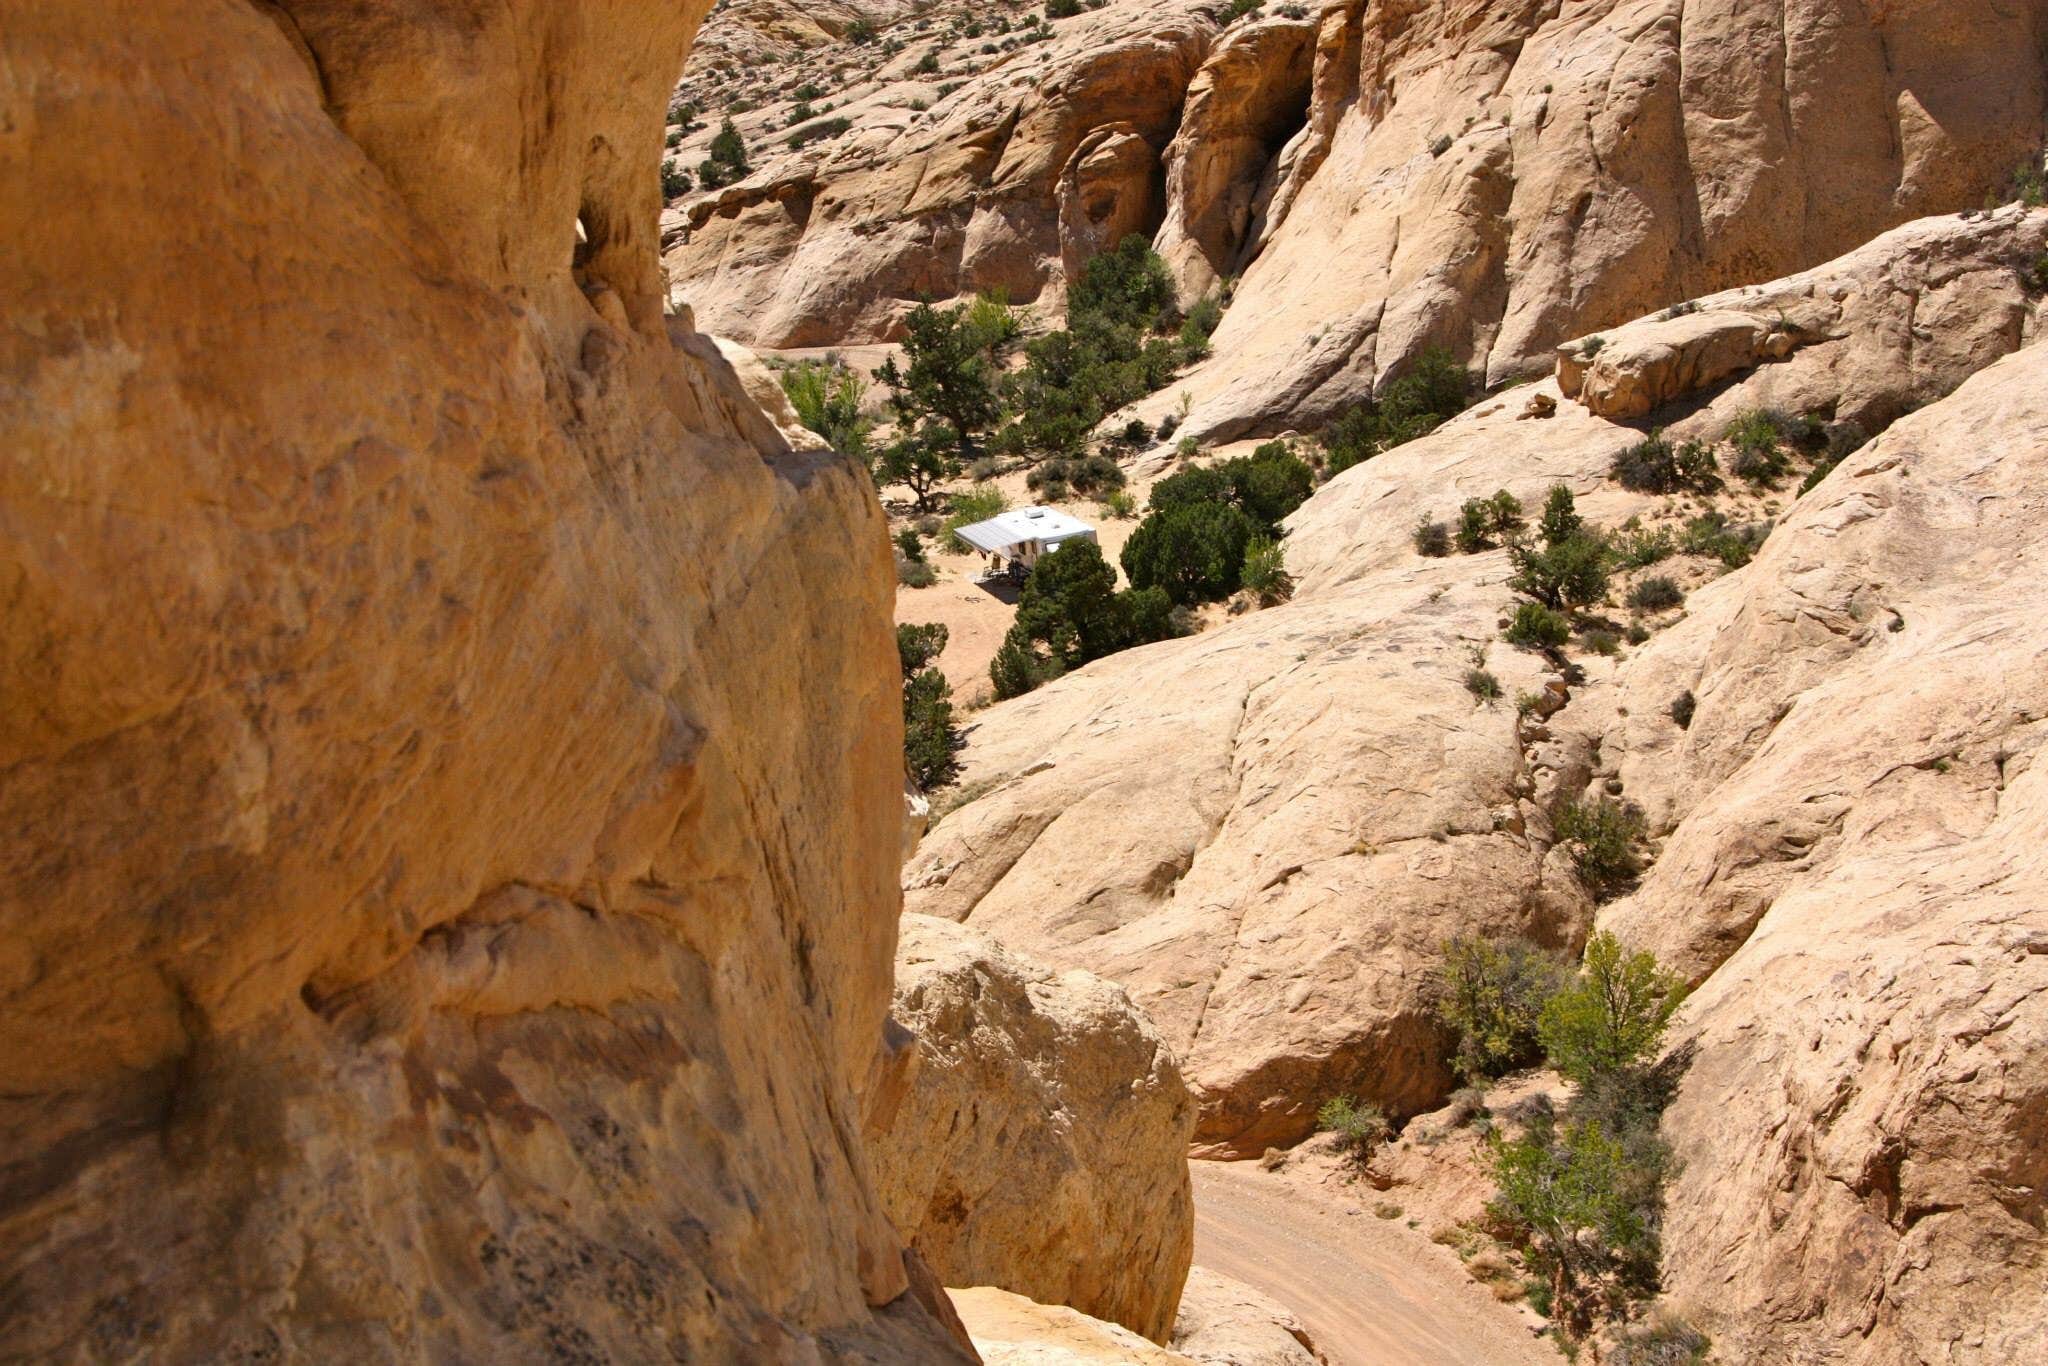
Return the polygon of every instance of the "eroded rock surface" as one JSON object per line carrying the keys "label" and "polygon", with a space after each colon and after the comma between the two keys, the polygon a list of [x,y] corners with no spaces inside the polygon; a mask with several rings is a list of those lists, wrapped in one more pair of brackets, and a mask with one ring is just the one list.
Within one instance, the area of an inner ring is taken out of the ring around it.
{"label": "eroded rock surface", "polygon": [[1049,970],[1009,951],[978,930],[924,916],[905,916],[899,949],[895,1017],[918,1035],[916,1064],[907,1090],[870,1137],[878,1188],[896,1226],[948,1285],[993,1285],[1043,1303],[1065,1305],[1163,1342],[1170,1331],[1192,1254],[1193,1207],[1185,1154],[1194,1119],[1193,1104],[1163,1041],[1122,990],[1085,972]]}
{"label": "eroded rock surface", "polygon": [[381,7],[316,0],[257,6],[205,0],[173,10],[30,3],[10,10],[0,91],[0,238],[10,243],[9,300],[0,331],[0,577],[9,617],[0,659],[0,1353],[19,1360],[349,1360],[956,1359],[963,1353],[916,1300],[860,1145],[861,1112],[890,997],[901,764],[887,543],[865,476],[831,454],[792,448],[711,343],[667,316],[655,237],[662,108],[705,3]]}
{"label": "eroded rock surface", "polygon": [[986,1366],[1198,1366],[1193,1359],[1156,1345],[1128,1329],[1096,1319],[1066,1306],[1041,1304],[1019,1295],[989,1286],[951,1290],[952,1299]]}
{"label": "eroded rock surface", "polygon": [[[1694,1057],[1665,1125],[1684,1165],[1671,1193],[1666,1266],[1670,1291],[1735,1359],[1810,1359],[1862,1363],[2022,1361],[2048,1350],[2042,1223],[2048,1164],[2048,777],[2041,760],[2048,723],[2038,546],[2048,434],[2048,352],[2036,345],[2004,361],[1855,454],[1799,503],[1750,567],[1697,596],[1690,618],[1644,652],[1621,676],[1609,766],[1652,812],[1664,849],[1641,889],[1603,915],[1617,931],[1704,981],[1680,1017],[1679,1041]],[[1666,705],[1682,689],[1698,699],[1689,730],[1679,730]]]}
{"label": "eroded rock surface", "polygon": [[[1203,1110],[1195,1139],[1201,1150],[1251,1157],[1306,1135],[1322,1098],[1355,1093],[1402,1117],[1438,1104],[1451,1084],[1423,988],[1445,938],[1464,933],[1575,945],[1593,914],[1549,825],[1560,802],[1580,796],[1603,761],[1598,732],[1549,720],[1579,691],[1539,657],[1501,642],[1511,570],[1504,552],[1422,559],[1409,539],[1419,515],[1450,516],[1462,500],[1507,488],[1533,510],[1553,482],[1573,487],[1585,518],[1609,528],[1662,502],[1619,487],[1608,467],[1644,433],[1563,401],[1545,421],[1522,421],[1531,393],[1558,399],[1549,383],[1502,393],[1433,434],[1350,470],[1321,489],[1289,522],[1287,560],[1299,583],[1295,600],[1187,638],[1113,656],[978,716],[963,781],[983,794],[940,821],[905,871],[909,906],[983,927],[1032,953],[1123,981],[1174,1047]],[[1848,330],[1693,396],[1669,415],[1674,438],[1717,434],[1738,413],[1765,403],[1832,408],[1854,399],[1876,419],[1947,388],[2030,333],[2031,287],[2018,266],[2038,253],[2048,214],[2008,212],[1910,225],[1825,271],[1827,308]],[[1913,308],[1910,283],[1988,320],[1972,345],[1928,345],[1896,319]],[[1481,705],[1464,682],[1477,661],[1496,676],[1505,698]],[[1595,689],[1614,666],[1592,655],[1582,665]],[[1633,327],[1617,330],[1614,345],[1633,347]]]}
{"label": "eroded rock surface", "polygon": [[1209,1366],[1326,1366],[1327,1360],[1294,1314],[1259,1291],[1209,1269],[1198,1266],[1191,1271],[1176,1320],[1171,1346],[1183,1355]]}

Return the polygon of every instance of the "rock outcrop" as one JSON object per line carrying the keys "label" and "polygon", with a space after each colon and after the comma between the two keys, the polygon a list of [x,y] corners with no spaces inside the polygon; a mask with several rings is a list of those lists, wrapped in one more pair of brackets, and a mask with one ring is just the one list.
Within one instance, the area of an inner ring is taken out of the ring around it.
{"label": "rock outcrop", "polygon": [[[2048,1350],[2043,1191],[2048,1189],[2048,807],[2048,680],[2037,665],[2048,645],[2038,551],[2048,439],[2048,351],[2036,344],[1890,429],[1802,498],[1750,567],[1694,597],[1689,618],[1630,662],[1610,708],[1576,719],[1608,730],[1605,769],[1650,811],[1663,851],[1639,891],[1605,911],[1603,922],[1704,982],[1680,1016],[1679,1046],[1692,1060],[1665,1125],[1680,1158],[1665,1238],[1668,1289],[1732,1359],[1876,1363],[2024,1361]],[[1677,727],[1667,704],[1682,691],[1697,699],[1688,730]]]}
{"label": "rock outcrop", "polygon": [[1208,1366],[1325,1366],[1327,1359],[1316,1348],[1307,1330],[1289,1310],[1245,1284],[1199,1266],[1191,1271],[1175,1323],[1171,1346],[1183,1355]]}
{"label": "rock outcrop", "polygon": [[1057,972],[1029,963],[972,928],[913,914],[904,917],[894,1017],[918,1035],[917,1060],[906,1092],[877,1123],[869,1139],[879,1192],[899,1230],[947,1285],[992,1285],[1043,1303],[1065,1305],[1163,1342],[1170,1331],[1193,1251],[1193,1207],[1185,1154],[1195,1115],[1192,1103],[1166,1045],[1120,989],[1082,971]]}
{"label": "rock outcrop", "polygon": [[1022,1296],[989,1286],[951,1290],[952,1300],[986,1366],[1198,1366],[1193,1359],[1158,1346],[1117,1324],[1100,1321],[1066,1306],[1040,1304]]}
{"label": "rock outcrop", "polygon": [[[1547,384],[1497,395],[1439,431],[1339,475],[1291,518],[1286,548],[1297,597],[1195,636],[1113,656],[978,716],[964,781],[986,792],[939,822],[905,872],[909,906],[985,928],[1031,953],[1123,981],[1173,1046],[1203,1110],[1195,1138],[1201,1150],[1249,1157],[1307,1134],[1322,1098],[1364,1095],[1401,1117],[1437,1104],[1450,1088],[1443,1041],[1425,1006],[1425,976],[1451,934],[1517,935],[1569,948],[1586,932],[1593,911],[1549,825],[1557,805],[1582,793],[1603,760],[1598,731],[1551,720],[1584,686],[1499,640],[1511,572],[1504,551],[1428,560],[1409,541],[1417,519],[1505,487],[1534,508],[1552,482],[1572,486],[1586,518],[1603,526],[1658,513],[1663,500],[1621,489],[1607,470],[1644,432],[1591,413]],[[1745,408],[1856,409],[1876,424],[1950,388],[2032,334],[2032,269],[2048,232],[2048,214],[2011,211],[1908,225],[1844,260],[1761,295],[1811,312],[1814,342],[1667,412],[1674,437],[1715,435]],[[1950,342],[1930,343],[1905,324],[1921,306],[1972,319]],[[1464,682],[1477,658],[1524,707],[1477,703]],[[1632,354],[1651,320],[1614,332],[1612,345]],[[1522,421],[1531,392],[1553,401],[1550,419]],[[1594,655],[1581,666],[1595,691],[1614,666]]]}
{"label": "rock outcrop", "polygon": [[918,1301],[868,1172],[859,1131],[890,995],[901,762],[886,535],[866,477],[830,452],[792,448],[709,341],[667,316],[655,235],[662,109],[705,3],[414,5],[200,3],[167,8],[27,4],[10,9],[0,90],[0,238],[9,244],[0,471],[0,829],[0,1354],[16,1360],[962,1360],[965,1354]]}
{"label": "rock outcrop", "polygon": [[[1279,11],[1219,26],[1215,7],[1114,0],[1105,9],[1054,24],[1051,37],[989,60],[914,30],[905,35],[948,64],[996,63],[913,93],[910,49],[842,107],[856,124],[843,140],[768,160],[749,182],[687,203],[688,238],[666,257],[679,289],[714,328],[766,346],[806,346],[889,338],[912,302],[990,288],[1055,305],[1080,258],[1129,226],[1152,233],[1188,295],[1243,272],[1209,360],[1139,411],[1155,421],[1187,391],[1196,401],[1183,430],[1211,439],[1315,426],[1368,394],[1430,345],[1446,345],[1496,382],[1544,371],[1557,344],[1699,296],[1808,269],[1912,218],[1975,206],[2038,152],[2048,109],[2048,0],[1912,0],[1846,9],[1834,0],[1596,0],[1563,7],[1534,0],[1450,0],[1436,5],[1337,0],[1297,19]],[[752,117],[772,133],[787,99]]]}

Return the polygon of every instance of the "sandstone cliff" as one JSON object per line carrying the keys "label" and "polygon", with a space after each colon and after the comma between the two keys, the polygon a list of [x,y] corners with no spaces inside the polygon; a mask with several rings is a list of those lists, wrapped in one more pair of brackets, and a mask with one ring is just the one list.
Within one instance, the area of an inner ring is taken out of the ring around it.
{"label": "sandstone cliff", "polygon": [[[882,29],[913,44],[878,67],[869,49],[841,47],[846,137],[764,159],[746,183],[687,201],[666,259],[678,290],[714,328],[766,346],[806,346],[888,338],[916,298],[990,289],[1055,305],[1078,258],[1126,229],[1152,234],[1191,296],[1241,272],[1211,359],[1155,401],[1154,420],[1186,389],[1197,401],[1186,429],[1214,438],[1321,423],[1432,344],[1446,344],[1496,381],[1546,370],[1555,344],[1692,297],[1809,268],[1915,216],[1975,206],[2038,146],[2048,107],[2045,0],[1919,0],[1845,7],[1834,0],[1340,1],[1280,7],[1226,25],[1220,6],[1115,0],[1106,8],[1052,24],[1048,39],[1005,52],[908,25]],[[762,110],[742,118],[763,145],[791,106],[788,92],[763,83]],[[941,74],[916,74],[927,53]]]}
{"label": "sandstone cliff", "polygon": [[1195,1111],[1173,1059],[1155,1031],[1121,990],[1082,971],[1055,972],[1023,959],[972,928],[913,914],[905,917],[898,956],[895,1017],[918,1034],[917,1060],[904,1095],[876,1117],[870,1147],[883,1204],[905,1237],[948,1286],[997,1286],[1046,1304],[1065,1305],[1163,1342],[1169,1334],[1192,1253],[1193,1208],[1185,1155]]}
{"label": "sandstone cliff", "polygon": [[655,232],[662,108],[706,2],[379,7],[320,0],[201,4],[174,7],[11,6],[0,85],[0,238],[9,244],[9,304],[0,328],[0,580],[9,612],[0,657],[0,1355],[19,1360],[947,1360],[965,1356],[907,1290],[901,1247],[872,1191],[859,1129],[890,996],[901,761],[885,535],[866,477],[829,452],[791,449],[710,343],[666,316]]}

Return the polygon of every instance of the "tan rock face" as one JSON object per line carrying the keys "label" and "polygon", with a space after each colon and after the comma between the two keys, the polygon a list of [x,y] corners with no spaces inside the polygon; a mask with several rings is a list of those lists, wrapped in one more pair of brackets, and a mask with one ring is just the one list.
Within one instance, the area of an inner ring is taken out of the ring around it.
{"label": "tan rock face", "polygon": [[986,1366],[1197,1366],[1193,1359],[1160,1347],[1116,1324],[1100,1321],[1066,1306],[1039,1304],[1025,1297],[990,1286],[950,1290],[952,1299]]}
{"label": "tan rock face", "polygon": [[[1735,1359],[2005,1362],[2044,1350],[2042,1193],[2048,1174],[2048,930],[2041,849],[2048,826],[2038,553],[2042,453],[2048,450],[2048,354],[2037,345],[2002,362],[1860,451],[1799,503],[1751,566],[1698,597],[1691,619],[1636,660],[1620,681],[1629,719],[1612,762],[1669,833],[1644,887],[1603,917],[1620,932],[1706,979],[1679,1019],[1693,1060],[1666,1126],[1682,1161],[1665,1239],[1668,1286]],[[1682,686],[1699,699],[1691,730],[1680,732],[1662,706]]]}
{"label": "tan rock face", "polygon": [[1172,1348],[1195,1361],[1220,1366],[1320,1366],[1328,1359],[1318,1351],[1307,1330],[1289,1310],[1249,1286],[1201,1266],[1191,1271],[1176,1320]]}
{"label": "tan rock face", "polygon": [[916,1303],[859,1144],[862,1103],[889,1001],[901,773],[887,547],[866,479],[831,455],[793,451],[710,342],[665,317],[654,233],[661,108],[704,4],[412,6],[402,21],[372,6],[297,0],[266,8],[212,2],[158,13],[33,4],[9,15],[0,235],[13,246],[0,409],[0,569],[10,624],[0,644],[0,1130],[4,1351],[24,1359],[337,1360],[955,1359],[959,1351]]}
{"label": "tan rock face", "polygon": [[1195,1111],[1174,1061],[1157,1033],[1119,989],[1084,972],[1048,970],[1014,954],[974,929],[914,914],[905,918],[899,950],[895,1016],[919,1036],[909,1089],[871,1131],[870,1148],[883,1205],[907,1239],[949,1285],[994,1285],[1047,1304],[1063,1304],[1162,1342],[1170,1331],[1193,1250],[1193,1208],[1185,1155]]}
{"label": "tan rock face", "polygon": [[[1658,504],[1608,480],[1609,464],[1643,434],[1565,401],[1544,421],[1522,421],[1531,393],[1556,399],[1549,384],[1502,393],[1436,433],[1355,468],[1328,484],[1291,519],[1285,552],[1299,585],[1294,601],[1187,638],[1113,656],[977,717],[964,782],[990,790],[940,821],[904,872],[909,906],[983,927],[1033,953],[1123,981],[1175,1048],[1203,1110],[1195,1141],[1203,1150],[1251,1157],[1307,1134],[1321,1099],[1349,1092],[1406,1116],[1439,1103],[1451,1084],[1423,990],[1443,940],[1455,934],[1520,935],[1569,947],[1585,932],[1592,911],[1551,838],[1551,811],[1611,765],[1612,726],[1649,727],[1697,673],[1599,724],[1548,717],[1577,692],[1597,699],[1610,665],[1592,656],[1582,689],[1498,639],[1510,597],[1505,553],[1423,560],[1409,542],[1419,515],[1450,516],[1462,500],[1507,488],[1533,508],[1553,482],[1571,485],[1588,520],[1611,527]],[[1761,405],[1868,413],[1875,422],[1944,391],[2026,335],[2031,299],[2015,264],[2038,256],[2048,214],[1917,222],[1783,290],[1812,313],[1813,344],[1687,400],[1670,414],[1674,435],[1717,434],[1736,413]],[[1922,304],[1984,320],[1972,340],[1930,345],[1900,322]],[[1463,683],[1476,658],[1533,711],[1477,704]],[[1629,355],[1661,322],[1616,330],[1609,344]],[[1628,795],[1659,809],[1656,784],[1623,767]],[[1695,735],[1717,726],[1703,704]]]}
{"label": "tan rock face", "polygon": [[999,289],[1019,304],[1065,288],[1066,271],[1129,231],[1151,232],[1161,217],[1162,153],[1176,131],[1184,95],[1208,50],[1215,26],[1207,11],[1185,0],[1162,6],[1148,0],[1062,20],[1050,42],[1028,44],[943,97],[926,90],[929,111],[915,111],[882,94],[855,108],[855,130],[830,144],[764,161],[752,180],[691,203],[665,260],[677,297],[692,306],[704,327],[758,345],[791,347],[894,338],[902,317],[920,299]]}

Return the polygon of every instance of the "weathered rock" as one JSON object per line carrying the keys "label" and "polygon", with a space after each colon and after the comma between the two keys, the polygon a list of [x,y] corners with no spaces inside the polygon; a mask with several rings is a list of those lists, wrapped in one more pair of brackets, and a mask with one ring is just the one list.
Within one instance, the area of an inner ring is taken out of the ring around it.
{"label": "weathered rock", "polygon": [[1208,10],[1193,0],[1146,0],[1062,20],[1050,41],[1021,47],[943,95],[928,91],[929,110],[908,109],[883,87],[842,108],[856,127],[839,140],[768,160],[744,183],[693,202],[665,260],[678,297],[693,307],[704,327],[757,345],[795,347],[892,338],[917,300],[999,289],[1018,303],[1062,297],[1068,270],[1126,231],[1152,232],[1161,218],[1162,152],[1175,134],[1183,100],[1216,30]]}
{"label": "weathered rock", "polygon": [[1126,1328],[1097,1320],[1069,1307],[1036,1303],[1022,1296],[989,1286],[950,1290],[954,1304],[987,1366],[1197,1366],[1193,1359],[1158,1346]]}
{"label": "weathered rock", "polygon": [[1160,1037],[1119,988],[1080,971],[1054,972],[1011,953],[977,930],[922,916],[906,916],[899,948],[895,1017],[918,1034],[916,1070],[903,1100],[869,1138],[878,1189],[896,1226],[948,1284],[995,1285],[1047,1304],[1064,1304],[1163,1342],[1169,1331],[1192,1254],[1193,1207],[1185,1154],[1195,1112],[1177,1068]]}
{"label": "weathered rock", "polygon": [[1290,1311],[1247,1285],[1202,1267],[1191,1270],[1176,1320],[1171,1347],[1190,1359],[1215,1366],[1321,1366],[1327,1362],[1302,1324]]}
{"label": "weathered rock", "polygon": [[[2048,789],[2042,755],[2048,688],[2037,663],[2048,646],[2048,607],[2036,567],[2048,422],[2048,352],[2036,346],[2002,362],[1852,456],[1794,509],[1751,565],[1695,598],[1691,616],[1622,673],[1612,764],[1667,837],[1641,889],[1604,915],[1618,932],[1705,981],[1680,1016],[1679,1041],[1693,1059],[1665,1125],[1681,1160],[1665,1233],[1667,1287],[1731,1358],[1879,1363],[2023,1361],[2048,1349],[2041,1206],[2048,1173]],[[1681,687],[1698,699],[1690,730],[1680,731],[1664,708]]]}
{"label": "weathered rock", "polygon": [[0,467],[0,829],[0,1355],[22,1360],[959,1359],[939,1323],[917,1304],[859,1144],[860,1111],[889,1002],[900,759],[886,536],[865,476],[833,455],[792,451],[709,341],[663,313],[654,174],[667,91],[706,3],[377,7],[323,0],[201,4],[167,8],[26,4],[7,16],[0,235],[9,245]]}
{"label": "weathered rock", "polygon": [[[1461,933],[1575,944],[1592,913],[1549,829],[1552,808],[1587,789],[1604,731],[1557,719],[1572,690],[1537,658],[1499,642],[1510,571],[1504,552],[1423,560],[1409,541],[1416,521],[1504,487],[1535,508],[1551,483],[1567,483],[1589,521],[1610,527],[1659,505],[1608,480],[1610,463],[1643,434],[1566,402],[1546,421],[1520,421],[1531,393],[1556,398],[1550,384],[1499,394],[1435,433],[1334,478],[1290,520],[1286,549],[1297,597],[1198,635],[1114,656],[978,716],[964,781],[990,790],[940,821],[904,873],[911,908],[969,922],[1048,960],[1089,968],[1126,984],[1175,1049],[1203,1111],[1195,1139],[1203,1150],[1249,1157],[1307,1134],[1317,1104],[1336,1093],[1363,1095],[1402,1117],[1439,1104],[1451,1082],[1423,990],[1444,938]],[[2013,212],[1908,225],[1826,271],[1813,327],[1831,338],[1695,395],[1669,416],[1674,436],[1717,435],[1736,413],[1759,406],[1894,413],[1954,385],[2023,335],[2030,299],[2014,262],[2038,253],[2048,214]],[[1923,304],[1982,321],[1953,345],[1930,344],[1897,323]],[[1464,684],[1478,649],[1508,698],[1529,694],[1527,719],[1505,701],[1479,706]],[[1631,725],[1653,726],[1682,683],[1631,710]],[[1647,322],[1613,332],[1611,345],[1629,349]]]}

